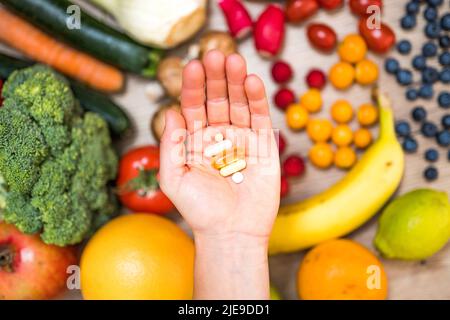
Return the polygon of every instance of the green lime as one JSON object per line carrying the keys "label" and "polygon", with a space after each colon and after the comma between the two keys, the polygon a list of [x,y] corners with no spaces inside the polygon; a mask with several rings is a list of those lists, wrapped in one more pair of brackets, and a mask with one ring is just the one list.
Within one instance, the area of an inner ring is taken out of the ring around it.
{"label": "green lime", "polygon": [[386,207],[381,216],[379,221],[379,225],[374,243],[377,249],[387,258],[393,258],[409,260],[420,260],[428,258],[437,252],[446,244],[450,237],[450,206],[447,193],[428,189],[419,189],[410,192],[394,200]]}

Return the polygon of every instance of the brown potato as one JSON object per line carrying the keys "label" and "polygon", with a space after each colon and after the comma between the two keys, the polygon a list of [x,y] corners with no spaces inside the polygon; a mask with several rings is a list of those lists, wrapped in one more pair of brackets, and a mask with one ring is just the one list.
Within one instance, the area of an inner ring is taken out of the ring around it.
{"label": "brown potato", "polygon": [[151,122],[151,130],[155,139],[159,142],[162,136],[165,126],[165,113],[168,109],[172,108],[177,111],[181,113],[181,107],[179,103],[174,101],[173,101],[168,104],[161,106],[159,110],[154,114],[152,119]]}
{"label": "brown potato", "polygon": [[183,61],[180,57],[174,56],[170,56],[163,59],[160,63],[158,67],[157,77],[160,82],[169,96],[178,100],[181,93],[182,81],[182,72],[184,65]]}
{"label": "brown potato", "polygon": [[237,46],[235,41],[229,33],[220,31],[209,31],[202,36],[199,42],[200,50],[200,58],[202,58],[204,54],[211,50],[215,49],[219,50],[226,56],[237,52]]}

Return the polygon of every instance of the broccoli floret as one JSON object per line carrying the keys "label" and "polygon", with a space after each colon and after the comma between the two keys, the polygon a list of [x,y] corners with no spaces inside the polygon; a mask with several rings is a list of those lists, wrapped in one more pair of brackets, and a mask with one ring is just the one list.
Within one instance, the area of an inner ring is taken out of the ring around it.
{"label": "broccoli floret", "polygon": [[[22,231],[28,233],[40,233],[44,242],[61,246],[78,243],[91,234],[93,228],[98,227],[99,222],[106,222],[117,210],[117,203],[108,186],[109,182],[116,177],[118,161],[117,156],[111,145],[111,139],[106,122],[99,116],[89,112],[83,115],[66,82],[46,67],[36,66],[14,73],[5,84],[5,107],[0,110],[0,146],[4,147],[0,153],[0,177],[2,174],[9,189],[3,214],[5,221],[15,224]],[[2,127],[4,120],[12,124]]]}

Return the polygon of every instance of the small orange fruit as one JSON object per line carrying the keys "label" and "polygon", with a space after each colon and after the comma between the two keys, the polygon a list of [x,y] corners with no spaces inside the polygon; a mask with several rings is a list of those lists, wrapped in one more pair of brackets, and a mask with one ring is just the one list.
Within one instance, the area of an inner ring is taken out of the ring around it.
{"label": "small orange fruit", "polygon": [[370,131],[368,129],[364,128],[360,128],[354,132],[354,142],[356,147],[360,149],[364,149],[370,145],[372,141],[372,135]]}
{"label": "small orange fruit", "polygon": [[370,126],[374,124],[378,119],[378,108],[373,105],[369,103],[365,103],[367,104],[362,104],[359,108],[357,112],[357,116],[359,123],[363,126]]}
{"label": "small orange fruit", "polygon": [[356,64],[355,70],[355,74],[356,82],[362,85],[368,85],[372,84],[377,81],[379,73],[378,67],[377,64],[370,60],[366,59],[364,59]]}
{"label": "small orange fruit", "polygon": [[387,298],[388,286],[388,280],[382,264],[373,253],[358,243],[344,239],[337,239],[328,241],[317,246],[308,252],[301,263],[298,272],[297,285],[299,297],[306,300],[353,300],[357,299],[366,300],[381,300]]}
{"label": "small orange fruit", "polygon": [[313,113],[320,111],[320,110],[322,106],[322,99],[320,91],[318,89],[312,88],[307,91],[300,99],[301,104],[310,112]]}
{"label": "small orange fruit", "polygon": [[338,148],[335,154],[334,162],[336,166],[337,167],[341,169],[348,169],[352,167],[355,163],[357,158],[356,155],[355,151],[350,147],[345,146],[343,147]]}
{"label": "small orange fruit", "polygon": [[325,143],[318,143],[314,145],[310,148],[309,154],[309,158],[312,164],[319,168],[324,169],[325,169],[331,166],[333,162],[334,154],[332,147],[329,144]]}
{"label": "small orange fruit", "polygon": [[335,102],[331,107],[331,115],[334,121],[338,123],[347,123],[351,121],[353,117],[353,107],[347,100],[341,99]]}
{"label": "small orange fruit", "polygon": [[194,243],[174,222],[160,216],[147,214],[131,214],[118,217],[106,224],[91,238],[83,252],[81,259],[81,276],[82,294],[85,299],[103,300],[130,299],[146,300],[161,299],[191,299],[193,294]]}
{"label": "small orange fruit", "polygon": [[347,146],[351,144],[353,139],[353,133],[351,129],[348,125],[342,124],[333,128],[332,135],[332,140],[335,145],[340,147]]}
{"label": "small orange fruit", "polygon": [[350,64],[346,62],[338,62],[330,69],[329,76],[330,81],[335,88],[342,90],[346,89],[352,85],[354,81],[355,76],[355,72],[354,67]]}
{"label": "small orange fruit", "polygon": [[304,107],[300,104],[292,104],[287,108],[285,118],[286,116],[287,125],[293,130],[300,130],[304,128],[308,122],[309,116],[309,114],[305,107]]}
{"label": "small orange fruit", "polygon": [[325,119],[312,119],[308,122],[307,127],[307,131],[308,135],[312,141],[317,142],[325,142],[329,140],[331,136],[332,130],[332,126],[331,122]]}
{"label": "small orange fruit", "polygon": [[367,51],[367,46],[365,41],[360,35],[354,34],[348,34],[340,44],[338,49],[338,53],[342,61],[350,63],[356,63],[364,59],[366,55]]}

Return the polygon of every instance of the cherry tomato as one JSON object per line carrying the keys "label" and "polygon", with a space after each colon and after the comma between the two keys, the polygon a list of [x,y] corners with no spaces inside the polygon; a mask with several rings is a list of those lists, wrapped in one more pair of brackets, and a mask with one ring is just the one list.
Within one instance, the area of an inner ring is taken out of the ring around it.
{"label": "cherry tomato", "polygon": [[319,7],[317,0],[288,0],[286,5],[285,12],[287,20],[291,22],[301,22],[305,20],[313,15],[318,11]]}
{"label": "cherry tomato", "polygon": [[158,214],[164,214],[172,210],[174,206],[164,193],[159,188],[158,180],[159,158],[159,148],[155,146],[144,146],[130,151],[121,158],[119,166],[119,174],[117,182],[119,190],[119,198],[122,204],[131,210],[138,212],[142,212]]}
{"label": "cherry tomato", "polygon": [[342,0],[318,0],[319,5],[326,10],[333,10],[339,8],[337,7],[341,7],[344,1]]}
{"label": "cherry tomato", "polygon": [[330,27],[325,24],[319,23],[313,23],[308,26],[307,33],[308,38],[311,44],[316,48],[323,51],[330,52],[335,48],[337,40],[337,36],[334,30]]}
{"label": "cherry tomato", "polygon": [[372,5],[377,6],[382,10],[383,6],[383,1],[381,0],[350,0],[349,3],[350,8],[353,13],[360,16],[366,16],[371,14],[367,12],[367,8]]}
{"label": "cherry tomato", "polygon": [[359,24],[359,32],[366,42],[369,48],[373,51],[379,53],[385,53],[391,49],[396,42],[396,37],[394,31],[390,27],[383,23],[380,24],[380,28],[374,28],[369,26],[367,22],[368,18],[361,18]]}

